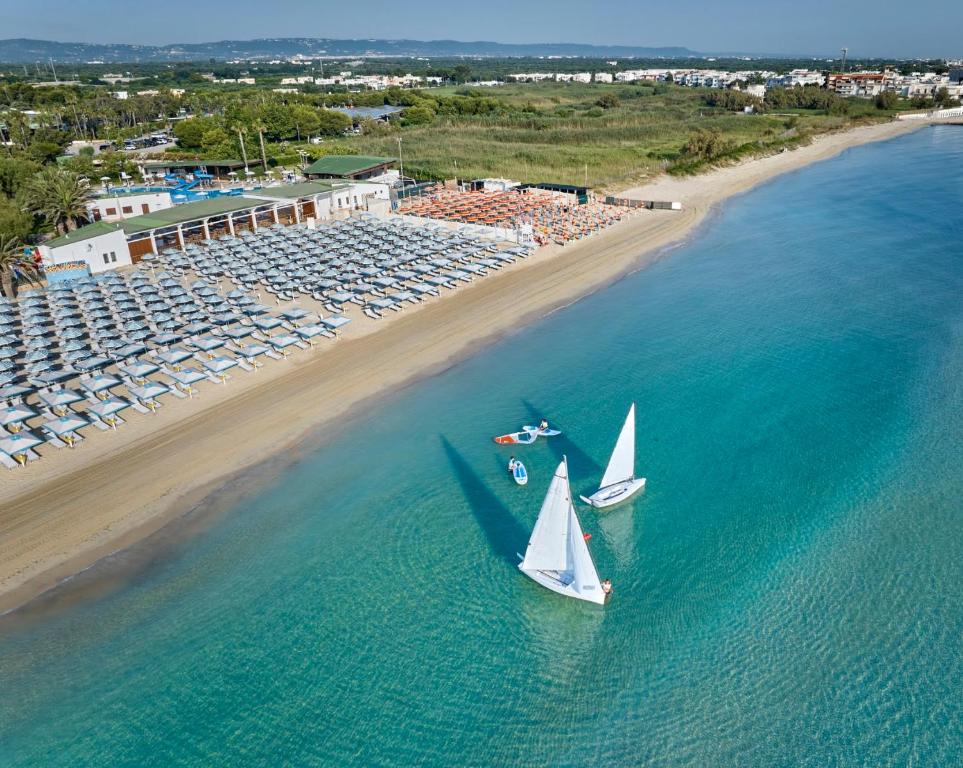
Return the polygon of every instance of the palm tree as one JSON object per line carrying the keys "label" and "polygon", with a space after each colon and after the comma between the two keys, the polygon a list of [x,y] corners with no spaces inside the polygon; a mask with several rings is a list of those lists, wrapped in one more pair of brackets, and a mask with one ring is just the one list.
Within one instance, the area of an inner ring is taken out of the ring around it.
{"label": "palm tree", "polygon": [[88,220],[87,204],[92,194],[89,188],[76,173],[60,168],[50,167],[39,171],[26,186],[25,201],[28,211],[43,216],[61,235],[74,230],[81,224]]}
{"label": "palm tree", "polygon": [[39,271],[33,261],[23,253],[23,244],[19,238],[0,232],[0,280],[4,295],[11,300],[16,297],[17,281],[23,281],[33,284],[39,284]]}

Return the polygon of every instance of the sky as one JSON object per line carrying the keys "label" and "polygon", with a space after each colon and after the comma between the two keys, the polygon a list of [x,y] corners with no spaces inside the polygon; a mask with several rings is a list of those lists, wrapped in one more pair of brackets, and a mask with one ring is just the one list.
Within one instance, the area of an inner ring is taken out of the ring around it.
{"label": "sky", "polygon": [[963,5],[957,0],[916,0],[910,4],[881,0],[647,0],[445,0],[161,0],[154,2],[115,0],[0,0],[0,38],[24,37],[72,42],[160,44],[273,37],[384,38],[479,40],[513,43],[565,42],[649,46],[682,46],[702,52],[728,52],[836,55],[841,46],[848,46],[851,56],[963,57]]}

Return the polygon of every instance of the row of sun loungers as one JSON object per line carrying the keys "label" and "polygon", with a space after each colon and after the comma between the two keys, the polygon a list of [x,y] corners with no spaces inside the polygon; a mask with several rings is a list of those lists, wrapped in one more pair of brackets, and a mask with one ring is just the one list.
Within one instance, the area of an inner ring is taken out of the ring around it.
{"label": "row of sun loungers", "polygon": [[[275,228],[188,246],[185,250],[152,255],[138,267],[22,293],[15,302],[0,299],[0,464],[13,468],[38,459],[45,447],[74,448],[93,430],[111,432],[123,426],[132,413],[148,416],[160,409],[167,398],[193,398],[201,385],[226,383],[236,371],[254,374],[269,360],[282,361],[292,353],[334,338],[350,320],[343,310],[356,305],[364,315],[376,319],[488,273],[530,253],[522,247],[505,248],[474,233],[365,217],[319,227]],[[281,304],[297,300],[316,304],[319,311]],[[265,294],[274,298],[275,310],[262,301]]]}

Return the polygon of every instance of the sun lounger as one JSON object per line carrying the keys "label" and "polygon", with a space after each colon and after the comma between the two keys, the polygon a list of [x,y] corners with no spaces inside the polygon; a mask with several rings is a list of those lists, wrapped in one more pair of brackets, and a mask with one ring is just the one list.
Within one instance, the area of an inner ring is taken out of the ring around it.
{"label": "sun lounger", "polygon": [[1,464],[9,469],[16,469],[18,466],[17,462],[11,457],[4,453],[0,452],[0,464]]}
{"label": "sun lounger", "polygon": [[62,448],[67,447],[67,443],[63,441],[56,435],[45,428],[41,429],[44,435],[46,435],[46,442],[51,445],[57,448]]}

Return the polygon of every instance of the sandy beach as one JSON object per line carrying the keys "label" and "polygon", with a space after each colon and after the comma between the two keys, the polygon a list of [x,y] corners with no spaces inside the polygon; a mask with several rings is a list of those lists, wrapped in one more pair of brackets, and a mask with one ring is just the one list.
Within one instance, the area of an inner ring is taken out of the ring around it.
{"label": "sandy beach", "polygon": [[313,436],[326,424],[345,419],[380,394],[435,373],[492,340],[656,260],[668,245],[683,241],[718,203],[776,176],[832,156],[858,144],[885,139],[923,127],[920,122],[908,121],[869,126],[818,138],[809,146],[689,178],[660,178],[650,184],[623,192],[621,196],[683,202],[683,211],[642,211],[605,231],[574,244],[540,249],[534,256],[441,297],[377,321],[357,316],[342,339],[293,354],[288,360],[267,365],[257,373],[235,375],[226,386],[204,385],[195,400],[167,401],[155,416],[134,416],[118,432],[94,434],[76,450],[47,451],[42,460],[22,470],[0,472],[0,613],[13,609],[112,552],[130,545],[177,519],[235,477]]}

